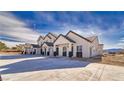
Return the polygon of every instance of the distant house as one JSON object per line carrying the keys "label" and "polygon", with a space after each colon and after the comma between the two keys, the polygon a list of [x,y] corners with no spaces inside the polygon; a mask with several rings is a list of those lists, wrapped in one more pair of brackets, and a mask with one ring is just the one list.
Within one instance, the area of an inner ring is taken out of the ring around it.
{"label": "distant house", "polygon": [[28,54],[34,53],[35,51],[35,54],[40,54],[44,56],[57,56],[74,57],[79,57],[83,58],[82,57],[86,58],[91,57],[98,55],[102,55],[103,51],[103,44],[100,44],[98,38],[98,36],[87,37],[87,38],[84,37],[72,31],[70,31],[65,35],[60,34],[59,36],[58,36],[51,33],[48,33],[45,37],[41,36],[39,37],[37,41],[37,45],[33,46],[35,45],[29,44],[30,47],[26,48],[25,47],[25,52]]}
{"label": "distant house", "polygon": [[35,44],[31,44],[27,43],[23,46],[23,54],[38,54],[39,51],[37,50],[40,49],[39,45]]}

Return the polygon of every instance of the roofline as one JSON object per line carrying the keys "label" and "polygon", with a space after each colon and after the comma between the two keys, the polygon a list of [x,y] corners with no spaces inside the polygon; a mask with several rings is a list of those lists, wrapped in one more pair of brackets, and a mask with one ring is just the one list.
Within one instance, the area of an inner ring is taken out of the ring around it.
{"label": "roofline", "polygon": [[66,36],[70,33],[72,33],[85,40],[91,43],[92,43],[90,40],[74,32],[70,30],[66,35]]}
{"label": "roofline", "polygon": [[48,47],[50,45],[47,45],[47,42],[45,42],[41,45],[42,47],[45,43]]}
{"label": "roofline", "polygon": [[[94,36],[96,37],[90,42],[94,42],[95,39],[98,39],[98,36]],[[98,42],[99,42],[99,41],[98,40]]]}
{"label": "roofline", "polygon": [[40,35],[37,40],[38,42],[41,36],[42,39],[45,39]]}
{"label": "roofline", "polygon": [[37,40],[38,42],[40,37],[41,36],[43,40],[48,36],[49,39],[50,38],[51,40],[51,37],[47,35],[49,35],[50,34],[56,38],[58,38],[52,33],[50,32],[46,34],[45,37],[42,37],[41,34]]}
{"label": "roofline", "polygon": [[[61,36],[68,40],[70,42],[63,34],[60,34],[53,43],[55,43],[57,39]],[[72,43],[72,42],[71,41],[71,43]]]}
{"label": "roofline", "polygon": [[50,34],[56,38],[57,38],[53,33],[49,32],[48,34]]}
{"label": "roofline", "polygon": [[48,36],[48,39],[49,37],[51,40],[51,37],[50,37],[48,35],[50,33],[46,34],[44,38],[43,39],[43,40]]}

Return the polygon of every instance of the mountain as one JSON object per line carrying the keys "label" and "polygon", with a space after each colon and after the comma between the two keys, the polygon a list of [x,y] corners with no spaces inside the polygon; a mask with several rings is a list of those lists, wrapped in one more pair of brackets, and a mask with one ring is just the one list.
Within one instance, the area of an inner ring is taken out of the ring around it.
{"label": "mountain", "polygon": [[103,51],[112,52],[119,52],[124,51],[124,49],[118,48],[114,48],[110,49],[106,49]]}

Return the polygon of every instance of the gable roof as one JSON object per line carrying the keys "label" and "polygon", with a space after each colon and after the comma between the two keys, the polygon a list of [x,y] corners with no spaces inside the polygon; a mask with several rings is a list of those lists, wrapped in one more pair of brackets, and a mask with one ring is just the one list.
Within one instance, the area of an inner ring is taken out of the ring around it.
{"label": "gable roof", "polygon": [[67,40],[72,43],[77,43],[68,37],[66,36],[65,36],[62,34],[60,34],[56,39],[54,42],[55,43],[57,39],[61,36],[65,38]]}
{"label": "gable roof", "polygon": [[44,39],[44,37],[40,35],[37,40],[38,42],[41,38]]}
{"label": "gable roof", "polygon": [[45,39],[47,37],[51,39],[51,38],[48,33],[44,38]]}
{"label": "gable roof", "polygon": [[92,42],[98,37],[96,36],[90,36],[92,37],[87,37],[87,39],[88,39]]}
{"label": "gable roof", "polygon": [[59,37],[57,35],[50,32],[49,31],[48,36],[50,34],[56,38]]}
{"label": "gable roof", "polygon": [[57,38],[58,36],[50,32],[47,34],[46,35],[44,38],[44,40],[47,36],[51,39],[52,38],[48,35],[51,34],[53,37]]}
{"label": "gable roof", "polygon": [[91,43],[92,42],[88,39],[74,32],[70,30],[66,35],[66,36],[70,33],[72,33],[85,40]]}

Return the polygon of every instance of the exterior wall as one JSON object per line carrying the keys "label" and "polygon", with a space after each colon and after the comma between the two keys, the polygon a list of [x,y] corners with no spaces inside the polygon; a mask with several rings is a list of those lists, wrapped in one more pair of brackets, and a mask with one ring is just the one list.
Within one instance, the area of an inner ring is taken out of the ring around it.
{"label": "exterior wall", "polygon": [[49,34],[48,36],[52,37],[51,38],[50,42],[54,42],[56,39],[53,35]]}
{"label": "exterior wall", "polygon": [[102,55],[103,49],[103,45],[99,44],[98,37],[91,43],[92,51],[92,53],[91,57],[98,55]]}
{"label": "exterior wall", "polygon": [[44,42],[50,42],[51,41],[49,37],[47,35],[44,40]]}
{"label": "exterior wall", "polygon": [[36,54],[40,55],[41,53],[41,48],[33,48],[36,49]]}
{"label": "exterior wall", "polygon": [[45,40],[41,39],[37,42],[40,47],[42,43],[43,44],[44,41]]}
{"label": "exterior wall", "polygon": [[81,44],[82,48],[82,53],[83,57],[87,57],[86,58],[90,57],[90,42],[87,41],[76,35],[72,33],[69,33],[67,36],[71,39],[75,41],[77,43],[74,43],[74,51],[73,55],[75,55],[72,57],[76,57],[77,47],[78,46],[80,46]]}
{"label": "exterior wall", "polygon": [[68,52],[71,51],[71,47],[70,47],[72,43],[71,43],[66,39],[62,36],[61,36],[55,41],[54,46],[54,51],[56,51],[56,46],[58,46],[59,50],[59,55],[57,56],[62,56],[63,51],[63,47],[66,47],[67,49],[67,55],[68,57]]}
{"label": "exterior wall", "polygon": [[103,45],[99,45],[98,50],[98,55],[102,55],[103,53]]}
{"label": "exterior wall", "polygon": [[53,56],[54,51],[53,53],[53,47],[51,46],[47,46],[45,43],[42,47],[42,50],[45,54],[45,47],[46,49],[46,56],[48,51],[49,52],[49,56]]}

